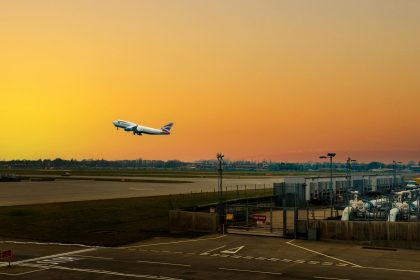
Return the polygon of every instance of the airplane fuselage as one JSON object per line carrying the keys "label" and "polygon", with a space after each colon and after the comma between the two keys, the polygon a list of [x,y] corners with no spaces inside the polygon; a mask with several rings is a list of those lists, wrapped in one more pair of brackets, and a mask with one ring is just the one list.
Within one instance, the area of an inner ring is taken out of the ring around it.
{"label": "airplane fuselage", "polygon": [[134,135],[140,135],[144,134],[153,135],[168,135],[170,134],[170,130],[172,126],[172,123],[169,124],[165,126],[160,129],[143,126],[132,122],[121,120],[117,120],[113,122],[114,126],[118,129],[119,128],[123,129],[128,132],[133,132]]}

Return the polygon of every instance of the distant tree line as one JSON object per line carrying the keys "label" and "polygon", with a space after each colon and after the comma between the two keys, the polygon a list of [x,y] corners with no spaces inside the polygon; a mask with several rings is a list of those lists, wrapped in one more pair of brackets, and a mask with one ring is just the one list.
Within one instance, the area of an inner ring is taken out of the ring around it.
{"label": "distant tree line", "polygon": [[[72,159],[68,160],[57,158],[56,159],[20,160],[0,161],[0,168],[3,169],[183,169],[214,170],[217,165],[217,160],[204,160],[192,162],[185,162],[178,160],[145,160],[141,159],[131,160],[116,160],[112,161],[102,159],[98,160],[92,159],[78,160]],[[310,171],[329,170],[329,162],[317,162],[299,163],[279,162],[263,161],[259,162],[253,161],[234,161],[226,160],[224,163],[224,170],[267,171]],[[368,163],[353,163],[351,167],[352,171],[366,171],[380,169],[394,169],[393,164],[388,164],[380,162],[372,162]],[[410,162],[406,164],[398,164],[394,167],[399,170],[406,169],[411,169],[419,172],[419,163]],[[347,170],[347,163],[333,163],[333,168],[338,171],[343,171]]]}

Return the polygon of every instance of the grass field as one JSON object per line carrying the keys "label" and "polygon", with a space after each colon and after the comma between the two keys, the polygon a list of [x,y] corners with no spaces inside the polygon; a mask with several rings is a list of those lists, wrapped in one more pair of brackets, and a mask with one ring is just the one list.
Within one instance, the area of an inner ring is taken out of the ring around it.
{"label": "grass field", "polygon": [[[168,234],[168,210],[173,209],[201,205],[216,202],[218,198],[216,193],[196,193],[179,195],[118,199],[76,202],[0,207],[0,238],[8,238],[43,241],[69,243],[75,243],[104,246],[113,246],[131,243],[154,236]],[[239,192],[240,198],[268,195],[272,194],[273,189]],[[237,198],[238,192],[229,192],[224,195],[226,199]]]}

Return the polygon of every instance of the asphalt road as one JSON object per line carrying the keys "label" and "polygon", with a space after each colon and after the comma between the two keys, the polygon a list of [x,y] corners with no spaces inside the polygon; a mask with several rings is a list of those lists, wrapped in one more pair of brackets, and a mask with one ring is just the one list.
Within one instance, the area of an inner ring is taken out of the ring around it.
{"label": "asphalt road", "polygon": [[402,250],[393,251],[365,249],[355,245],[261,237],[233,235],[219,235],[192,239],[155,238],[149,241],[118,248],[100,248],[69,245],[0,242],[1,249],[13,249],[12,269],[7,268],[7,264],[3,263],[0,272],[0,279],[127,279],[131,278],[168,280],[173,279],[337,279],[420,279],[420,251]]}
{"label": "asphalt road", "polygon": [[[34,182],[29,181],[17,182],[4,182],[0,183],[0,206],[32,204],[59,202],[91,200],[150,196],[196,192],[214,191],[217,186],[217,178],[158,178],[153,183],[153,178],[147,177],[129,177],[132,179],[136,178],[149,180],[149,182],[118,182],[104,181],[82,180],[65,180]],[[257,184],[257,188],[263,188],[264,184],[268,187],[272,187],[274,182],[278,182],[283,179],[276,177],[262,177],[260,178],[234,178],[224,179],[224,186],[231,190],[236,190],[237,185],[241,191],[247,186],[247,190],[252,191]],[[168,183],[162,182],[162,180],[181,181],[189,181],[192,183]]]}

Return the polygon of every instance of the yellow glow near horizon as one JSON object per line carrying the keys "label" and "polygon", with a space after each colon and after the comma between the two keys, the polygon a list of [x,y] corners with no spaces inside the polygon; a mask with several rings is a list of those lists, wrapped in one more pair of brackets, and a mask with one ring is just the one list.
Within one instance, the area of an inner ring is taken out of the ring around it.
{"label": "yellow glow near horizon", "polygon": [[[213,157],[220,150],[233,159],[258,159],[293,160],[292,154],[300,154],[298,160],[318,160],[311,154],[329,150],[350,152],[371,151],[370,156],[360,160],[374,160],[384,150],[403,160],[418,160],[420,156],[420,80],[417,75],[420,71],[420,2],[414,1],[241,1],[5,1],[0,2],[2,34],[0,74],[1,105],[0,120],[4,127],[0,140],[0,159],[28,158],[100,158],[111,159],[136,158],[193,160]],[[170,137],[150,136],[135,137],[114,129],[111,122],[115,119],[124,119],[155,127],[174,121],[173,133]]]}

